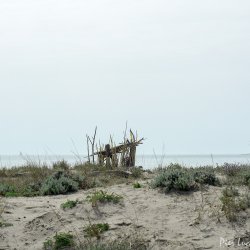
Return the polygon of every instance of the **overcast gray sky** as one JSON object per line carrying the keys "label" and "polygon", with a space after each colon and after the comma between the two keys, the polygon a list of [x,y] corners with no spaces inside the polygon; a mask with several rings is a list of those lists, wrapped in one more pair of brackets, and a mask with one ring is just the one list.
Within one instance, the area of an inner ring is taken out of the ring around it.
{"label": "overcast gray sky", "polygon": [[122,136],[126,121],[131,128],[147,139],[140,149],[141,154],[153,153],[153,147],[157,153],[161,153],[164,144],[166,154],[229,153],[250,153],[250,147],[250,10],[250,0],[211,0],[207,1],[195,0],[143,0],[59,0],[0,0],[0,154],[16,154],[20,152],[37,154],[52,153],[61,154],[75,152],[73,141],[79,153],[86,153],[85,134],[93,132],[95,125],[98,125],[98,137],[105,143],[110,133],[119,141]]}

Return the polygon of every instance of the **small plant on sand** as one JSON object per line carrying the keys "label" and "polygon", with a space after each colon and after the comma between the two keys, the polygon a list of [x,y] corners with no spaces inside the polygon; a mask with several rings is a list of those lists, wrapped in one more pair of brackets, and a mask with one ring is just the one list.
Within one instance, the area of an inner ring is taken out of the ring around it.
{"label": "small plant on sand", "polygon": [[143,173],[143,169],[139,167],[134,167],[131,169],[132,175],[130,175],[134,178],[136,178],[136,179],[141,177]]}
{"label": "small plant on sand", "polygon": [[222,191],[222,196],[220,199],[222,203],[222,210],[226,218],[231,222],[233,222],[237,220],[237,214],[239,211],[239,207],[237,202],[236,197],[235,195],[237,191],[229,191],[228,188],[227,188]]}
{"label": "small plant on sand", "polygon": [[63,194],[76,191],[78,190],[78,183],[71,178],[71,177],[66,175],[63,172],[59,171],[53,175],[48,177],[44,182],[41,187],[40,192],[43,195],[54,195]]}
{"label": "small plant on sand", "polygon": [[65,210],[66,209],[71,209],[75,207],[79,202],[78,198],[77,200],[73,201],[74,200],[68,200],[64,203],[61,204],[61,208]]}
{"label": "small plant on sand", "polygon": [[96,206],[98,202],[103,203],[108,202],[119,203],[120,201],[123,197],[119,195],[112,193],[110,194],[104,191],[100,190],[101,191],[97,191],[91,195],[89,195],[87,196],[87,200],[92,203],[92,206]]}
{"label": "small plant on sand", "polygon": [[225,216],[230,222],[234,222],[237,221],[237,220],[240,215],[240,211],[243,211],[250,207],[250,197],[248,193],[240,197],[238,190],[232,187],[226,187],[222,192],[222,196],[220,199],[222,203],[222,210]]}
{"label": "small plant on sand", "polygon": [[107,223],[99,223],[97,224],[91,224],[87,226],[84,229],[85,234],[86,232],[86,237],[97,237],[95,238],[100,239],[101,233],[102,233],[109,230],[109,224]]}
{"label": "small plant on sand", "polygon": [[44,243],[44,250],[56,250],[67,249],[71,249],[71,247],[74,247],[75,243],[74,245],[73,235],[68,233],[59,233],[54,236],[54,240],[48,240],[45,242]]}
{"label": "small plant on sand", "polygon": [[141,188],[142,186],[139,182],[135,182],[134,184],[133,182],[133,187],[136,188]]}
{"label": "small plant on sand", "polygon": [[131,239],[121,239],[119,240],[115,240],[107,242],[89,242],[85,244],[81,244],[80,249],[89,250],[146,250],[148,249],[148,245],[145,240],[137,239],[129,240]]}
{"label": "small plant on sand", "polygon": [[6,227],[13,226],[13,224],[5,222],[2,222],[0,219],[0,228]]}
{"label": "small plant on sand", "polygon": [[13,226],[13,224],[9,223],[3,221],[2,216],[2,215],[4,211],[5,205],[0,196],[0,228],[6,227]]}

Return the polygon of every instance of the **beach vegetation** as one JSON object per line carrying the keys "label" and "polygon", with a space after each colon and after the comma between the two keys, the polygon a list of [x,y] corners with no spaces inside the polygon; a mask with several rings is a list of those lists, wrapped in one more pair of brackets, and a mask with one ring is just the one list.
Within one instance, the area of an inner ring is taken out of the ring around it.
{"label": "beach vegetation", "polygon": [[52,164],[52,168],[57,171],[69,171],[70,167],[69,163],[68,162],[64,160],[59,160],[61,161],[57,161]]}
{"label": "beach vegetation", "polygon": [[67,249],[71,249],[75,246],[74,239],[73,235],[69,233],[60,233],[55,235],[53,240],[50,239],[44,242],[43,246],[44,250],[56,250]]}
{"label": "beach vegetation", "polygon": [[141,177],[143,173],[143,169],[140,167],[132,167],[131,170],[131,176],[136,179],[140,178]]}
{"label": "beach vegetation", "polygon": [[234,187],[230,186],[231,187],[227,187],[222,190],[222,195],[220,198],[220,200],[222,204],[222,211],[227,219],[231,222],[236,222],[240,216],[240,212],[245,210],[250,207],[250,197],[248,193],[244,194],[245,195],[240,195],[238,190]]}
{"label": "beach vegetation", "polygon": [[233,185],[241,185],[248,186],[250,189],[250,166],[249,164],[245,164],[225,163],[221,166],[218,166],[216,169],[217,172],[225,176],[226,178],[226,184]]}
{"label": "beach vegetation", "polygon": [[100,239],[102,233],[109,230],[109,224],[107,223],[98,223],[96,224],[91,224],[87,226],[84,228],[85,236],[88,237],[97,237],[95,238]]}
{"label": "beach vegetation", "polygon": [[92,204],[92,206],[96,206],[98,202],[103,203],[110,202],[115,203],[119,203],[123,197],[114,193],[107,193],[106,191],[100,190],[98,191],[97,191],[92,194],[87,196],[87,201],[91,202]]}
{"label": "beach vegetation", "polygon": [[147,245],[148,245],[145,240],[135,239],[136,240],[131,240],[125,239],[127,240],[121,239],[123,240],[117,240],[106,242],[89,242],[85,244],[82,244],[81,249],[90,250],[146,250],[148,249]]}
{"label": "beach vegetation", "polygon": [[134,184],[133,182],[133,187],[136,188],[141,188],[142,186],[139,182],[135,182]]}
{"label": "beach vegetation", "polygon": [[167,167],[161,169],[151,183],[152,188],[161,188],[165,190],[165,192],[174,191],[190,191],[197,190],[200,185],[215,185],[219,183],[214,171],[210,169],[202,168],[185,168],[178,164],[171,164]]}
{"label": "beach vegetation", "polygon": [[61,208],[65,210],[66,209],[71,209],[75,207],[76,207],[76,206],[79,202],[78,198],[77,200],[68,200],[64,203],[61,204]]}
{"label": "beach vegetation", "polygon": [[72,178],[61,171],[59,171],[50,176],[42,183],[40,191],[41,193],[41,195],[53,195],[64,194],[77,191],[79,187],[79,184],[75,181]]}

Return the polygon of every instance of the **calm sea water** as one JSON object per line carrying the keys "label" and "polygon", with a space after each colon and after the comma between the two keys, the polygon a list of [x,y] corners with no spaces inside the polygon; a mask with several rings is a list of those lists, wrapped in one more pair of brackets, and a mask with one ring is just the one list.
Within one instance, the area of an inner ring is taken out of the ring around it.
{"label": "calm sea water", "polygon": [[[250,154],[242,155],[163,155],[138,155],[136,161],[136,165],[141,166],[147,169],[151,169],[156,167],[160,165],[165,166],[171,163],[178,163],[188,167],[193,166],[193,167],[210,165],[214,166],[221,165],[226,162],[229,163],[250,163]],[[33,162],[39,164],[43,164],[52,165],[52,163],[60,160],[64,160],[73,165],[77,162],[83,162],[87,160],[84,156],[66,155],[0,155],[0,167],[4,167],[21,166],[30,162]]]}

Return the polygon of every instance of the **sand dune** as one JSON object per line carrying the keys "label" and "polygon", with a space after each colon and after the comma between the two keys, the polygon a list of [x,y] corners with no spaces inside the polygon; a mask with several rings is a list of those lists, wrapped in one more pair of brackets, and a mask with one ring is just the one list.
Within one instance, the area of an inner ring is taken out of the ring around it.
{"label": "sand dune", "polygon": [[[107,240],[125,237],[134,237],[143,239],[149,243],[149,249],[220,249],[220,241],[225,240],[232,240],[239,235],[243,235],[246,231],[250,231],[250,221],[246,213],[242,218],[244,219],[239,223],[232,225],[222,216],[219,200],[222,188],[218,187],[209,187],[205,190],[201,191],[192,192],[188,194],[176,193],[165,194],[158,191],[150,189],[145,181],[143,187],[139,189],[134,189],[131,185],[121,184],[102,189],[123,196],[123,201],[119,204],[101,204],[94,208],[86,199],[87,195],[93,193],[94,189],[86,191],[80,191],[74,194],[66,195],[51,196],[27,198],[23,197],[17,198],[6,198],[5,201],[6,206],[3,214],[3,218],[6,222],[14,224],[13,226],[0,228],[0,249],[23,249],[27,250],[42,249],[44,240],[52,237],[58,232],[71,232],[78,237],[78,241],[84,241],[83,227],[90,223],[107,222],[110,226],[110,230],[101,235],[103,240]],[[77,199],[84,201],[72,209],[64,210],[59,206],[68,199],[72,200]],[[237,246],[231,246],[231,249],[242,249]],[[225,244],[222,244],[222,248],[226,249]]]}

